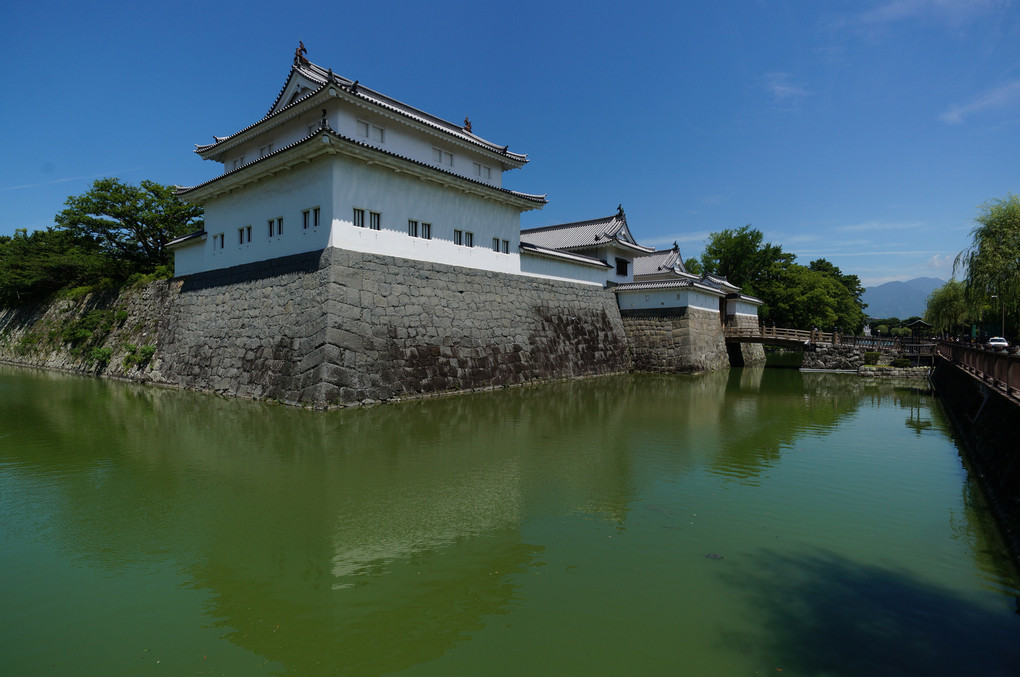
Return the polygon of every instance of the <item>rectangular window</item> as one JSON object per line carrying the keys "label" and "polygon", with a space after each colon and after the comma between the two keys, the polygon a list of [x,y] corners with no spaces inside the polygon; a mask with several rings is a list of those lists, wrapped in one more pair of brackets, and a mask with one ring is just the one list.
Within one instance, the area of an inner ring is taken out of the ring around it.
{"label": "rectangular window", "polygon": [[271,143],[266,145],[259,148],[259,157],[263,157],[273,152],[273,144]]}
{"label": "rectangular window", "polygon": [[491,177],[491,168],[476,162],[473,163],[475,176],[480,179],[488,181]]}
{"label": "rectangular window", "polygon": [[464,245],[468,247],[473,247],[473,232],[464,232]]}
{"label": "rectangular window", "polygon": [[276,232],[277,236],[283,235],[282,234],[283,220],[282,216],[276,219]]}
{"label": "rectangular window", "polygon": [[408,220],[408,235],[412,237],[418,237],[419,231],[419,225],[417,221],[413,220]]}
{"label": "rectangular window", "polygon": [[454,244],[459,245],[463,245],[463,231],[454,229],[453,233],[455,234],[453,236]]}
{"label": "rectangular window", "polygon": [[268,219],[268,233],[269,237],[277,236],[282,235],[282,227],[283,221],[282,217],[275,219]]}
{"label": "rectangular window", "polygon": [[424,239],[431,239],[432,235],[431,234],[431,224],[423,222],[419,225],[421,225],[421,237]]}
{"label": "rectangular window", "polygon": [[433,159],[436,164],[452,167],[454,163],[454,157],[452,153],[433,147]]}
{"label": "rectangular window", "polygon": [[493,250],[498,253],[499,251],[500,253],[500,239],[498,238],[493,238],[492,242],[493,246]]}
{"label": "rectangular window", "polygon": [[303,229],[307,230],[310,226],[310,210],[303,210],[302,215],[302,221]]}
{"label": "rectangular window", "polygon": [[249,243],[251,242],[252,230],[252,226],[250,225],[245,227],[245,230],[246,242]]}
{"label": "rectangular window", "polygon": [[213,246],[214,250],[222,250],[224,247],[224,233],[220,233],[213,236]]}
{"label": "rectangular window", "polygon": [[616,263],[616,272],[618,276],[627,276],[628,272],[629,262],[628,260],[619,258],[618,257],[615,259]]}
{"label": "rectangular window", "polygon": [[374,125],[362,120],[357,120],[357,127],[358,135],[365,138],[380,144],[384,142],[384,128]]}
{"label": "rectangular window", "polygon": [[274,232],[275,220],[273,219],[269,219],[268,222],[268,236],[273,238]]}
{"label": "rectangular window", "polygon": [[238,229],[239,237],[239,244],[251,243],[252,226],[249,225]]}
{"label": "rectangular window", "polygon": [[320,207],[316,207],[312,209],[313,215],[313,227],[317,228],[320,224]]}
{"label": "rectangular window", "polygon": [[508,240],[503,240],[502,243],[502,253],[507,254],[509,253],[510,249],[510,244]]}
{"label": "rectangular window", "polygon": [[356,227],[365,227],[365,210],[356,208],[353,211],[353,222]]}
{"label": "rectangular window", "polygon": [[381,230],[381,214],[376,212],[369,212],[370,221],[369,225],[370,229],[375,230]]}

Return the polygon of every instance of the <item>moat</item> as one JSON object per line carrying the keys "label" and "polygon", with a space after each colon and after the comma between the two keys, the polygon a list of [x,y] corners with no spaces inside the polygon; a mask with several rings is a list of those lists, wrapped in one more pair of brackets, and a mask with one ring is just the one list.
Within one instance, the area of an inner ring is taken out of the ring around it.
{"label": "moat", "polygon": [[1020,582],[975,482],[969,476],[939,401],[916,384],[875,383],[850,375],[747,368],[693,376],[613,376],[340,411],[319,411],[0,366],[0,653],[6,675],[272,674],[277,675],[621,674],[1008,675],[1020,664],[1020,617],[1015,611]]}

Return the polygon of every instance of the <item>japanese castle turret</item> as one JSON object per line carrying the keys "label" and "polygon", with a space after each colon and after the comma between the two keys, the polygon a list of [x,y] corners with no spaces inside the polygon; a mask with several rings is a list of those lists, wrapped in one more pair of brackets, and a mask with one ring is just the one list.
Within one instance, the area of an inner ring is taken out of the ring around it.
{"label": "japanese castle turret", "polygon": [[528,157],[473,134],[469,119],[461,125],[445,121],[309,62],[302,44],[297,51],[288,78],[264,117],[239,131],[195,148],[199,157],[222,164],[222,174],[195,187],[177,189],[180,198],[205,207],[205,229],[170,243],[175,255],[175,274],[179,276],[335,247],[348,250],[520,274],[519,247],[520,213],[544,206],[546,197],[504,189],[503,172],[525,166]]}

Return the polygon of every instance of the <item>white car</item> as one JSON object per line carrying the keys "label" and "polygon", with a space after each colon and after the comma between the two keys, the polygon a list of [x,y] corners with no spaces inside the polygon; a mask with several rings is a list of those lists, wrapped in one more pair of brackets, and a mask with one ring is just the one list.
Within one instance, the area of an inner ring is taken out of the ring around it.
{"label": "white car", "polygon": [[1003,350],[1009,347],[1009,342],[1005,338],[1001,337],[991,337],[986,344],[986,348],[993,350]]}

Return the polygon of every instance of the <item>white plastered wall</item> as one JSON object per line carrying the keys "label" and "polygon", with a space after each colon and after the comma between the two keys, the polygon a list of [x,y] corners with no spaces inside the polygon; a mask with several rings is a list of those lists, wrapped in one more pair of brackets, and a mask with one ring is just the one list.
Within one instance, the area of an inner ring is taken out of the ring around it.
{"label": "white plastered wall", "polygon": [[620,291],[616,293],[621,310],[644,309],[656,309],[694,307],[719,313],[719,297],[699,290],[686,288],[674,288],[670,289],[636,290]]}

